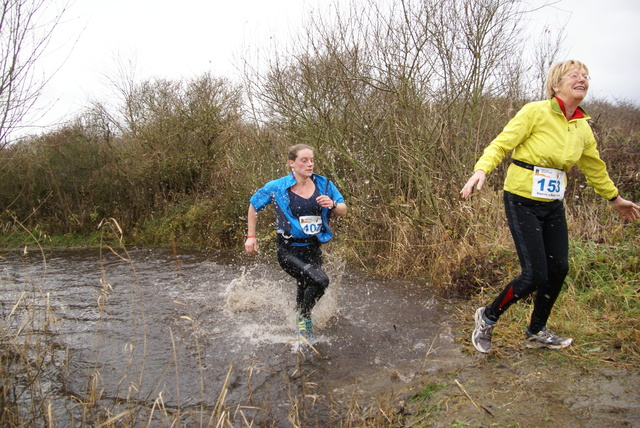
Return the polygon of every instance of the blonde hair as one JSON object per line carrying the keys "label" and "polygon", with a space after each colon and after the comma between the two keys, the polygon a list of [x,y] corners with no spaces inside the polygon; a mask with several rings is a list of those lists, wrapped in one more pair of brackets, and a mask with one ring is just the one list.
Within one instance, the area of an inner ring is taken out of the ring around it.
{"label": "blonde hair", "polygon": [[564,74],[573,69],[577,69],[584,68],[588,75],[589,72],[587,66],[582,62],[575,60],[567,60],[567,61],[555,63],[550,68],[548,72],[545,84],[545,93],[548,99],[552,99],[555,95],[555,91],[553,88],[559,84]]}

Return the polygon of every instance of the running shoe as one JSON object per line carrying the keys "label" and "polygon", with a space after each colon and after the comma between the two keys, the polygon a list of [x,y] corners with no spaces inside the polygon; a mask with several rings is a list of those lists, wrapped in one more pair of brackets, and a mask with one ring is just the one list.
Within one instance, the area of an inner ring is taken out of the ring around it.
{"label": "running shoe", "polygon": [[480,353],[488,353],[491,348],[492,333],[496,323],[487,322],[484,317],[485,308],[481,307],[476,310],[475,315],[475,328],[472,334],[472,344]]}
{"label": "running shoe", "polygon": [[303,317],[300,315],[296,315],[296,320],[298,331],[298,335],[303,337],[305,339],[310,343],[314,343],[315,339],[313,333],[313,323],[311,318]]}
{"label": "running shoe", "polygon": [[527,327],[525,337],[527,341],[526,346],[529,348],[539,348],[560,349],[565,348],[571,345],[574,340],[571,338],[558,336],[553,332],[545,327],[541,331],[536,334],[531,334]]}

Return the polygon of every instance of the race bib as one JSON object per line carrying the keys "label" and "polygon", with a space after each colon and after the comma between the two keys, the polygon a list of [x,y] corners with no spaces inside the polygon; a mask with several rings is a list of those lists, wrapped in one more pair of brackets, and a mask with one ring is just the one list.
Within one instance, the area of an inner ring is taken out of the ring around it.
{"label": "race bib", "polygon": [[300,216],[299,219],[301,227],[304,232],[309,235],[313,235],[317,234],[321,231],[322,227],[322,221],[321,216]]}
{"label": "race bib", "polygon": [[563,170],[534,166],[533,175],[532,192],[532,196],[539,198],[555,200],[559,200],[564,199],[566,178],[566,174]]}

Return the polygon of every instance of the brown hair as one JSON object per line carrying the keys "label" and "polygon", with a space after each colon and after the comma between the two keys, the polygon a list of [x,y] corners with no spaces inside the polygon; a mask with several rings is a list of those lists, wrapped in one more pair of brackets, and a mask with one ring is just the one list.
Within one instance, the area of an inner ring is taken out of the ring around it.
{"label": "brown hair", "polygon": [[582,62],[575,60],[567,60],[567,61],[555,63],[550,68],[548,72],[545,84],[545,93],[548,99],[552,99],[555,95],[555,91],[553,88],[559,84],[563,75],[567,73],[570,70],[584,68],[588,75],[589,72],[587,66]]}
{"label": "brown hair", "polygon": [[289,148],[288,156],[288,160],[293,161],[297,159],[299,151],[306,149],[313,151],[312,147],[306,144],[298,144],[294,145]]}

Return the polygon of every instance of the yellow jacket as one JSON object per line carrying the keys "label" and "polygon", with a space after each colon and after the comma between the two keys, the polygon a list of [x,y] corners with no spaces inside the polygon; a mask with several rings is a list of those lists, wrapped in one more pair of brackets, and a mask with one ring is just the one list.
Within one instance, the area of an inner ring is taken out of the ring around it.
{"label": "yellow jacket", "polygon": [[[618,195],[618,191],[608,174],[605,163],[600,159],[595,138],[587,120],[591,118],[582,108],[583,117],[566,120],[557,98],[551,100],[539,101],[526,104],[506,126],[503,130],[486,148],[473,170],[483,170],[487,175],[494,170],[507,154],[513,150],[512,158],[532,165],[563,170],[567,173],[576,163],[584,175],[589,185],[594,187],[596,193],[607,199],[612,199]],[[533,171],[516,165],[510,164],[504,184],[504,190],[514,194],[536,200],[545,201],[549,200],[532,197]]]}

